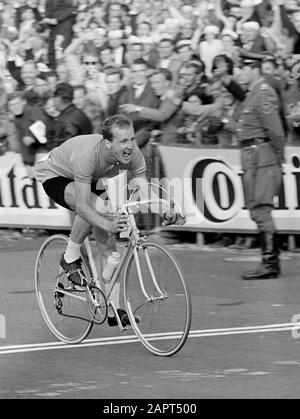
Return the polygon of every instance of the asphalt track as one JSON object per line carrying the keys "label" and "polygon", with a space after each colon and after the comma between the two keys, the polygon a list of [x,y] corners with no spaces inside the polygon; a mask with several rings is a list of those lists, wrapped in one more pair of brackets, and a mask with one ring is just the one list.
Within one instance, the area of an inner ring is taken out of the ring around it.
{"label": "asphalt track", "polygon": [[253,267],[259,259],[257,250],[232,251],[225,248],[219,249],[209,248],[201,249],[191,245],[172,248],[183,269],[191,290],[193,306],[193,318],[191,335],[185,347],[173,358],[159,358],[148,353],[135,338],[131,330],[123,335],[104,326],[95,327],[86,342],[76,346],[66,346],[57,341],[48,329],[41,316],[35,297],[33,274],[34,261],[42,239],[20,239],[1,233],[0,240],[0,262],[1,272],[0,314],[6,317],[6,338],[0,337],[0,399],[72,399],[79,398],[102,399],[150,399],[283,398],[298,398],[300,394],[300,341],[295,322],[300,321],[295,315],[300,314],[300,254],[282,253],[283,276],[277,280],[242,282],[239,276],[242,270]]}

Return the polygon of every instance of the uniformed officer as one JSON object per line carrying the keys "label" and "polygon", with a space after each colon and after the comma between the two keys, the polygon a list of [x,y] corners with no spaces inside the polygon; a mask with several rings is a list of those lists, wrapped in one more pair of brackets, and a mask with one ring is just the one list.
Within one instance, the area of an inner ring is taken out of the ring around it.
{"label": "uniformed officer", "polygon": [[241,148],[241,161],[243,173],[243,184],[246,206],[249,210],[252,220],[256,223],[260,235],[262,252],[262,264],[253,272],[248,272],[242,275],[243,280],[251,280],[277,278],[280,273],[279,250],[275,236],[276,230],[272,216],[272,211],[274,207],[274,197],[278,195],[282,181],[282,171],[281,166],[284,160],[284,132],[280,116],[279,98],[274,89],[266,83],[261,73],[261,59],[253,56],[250,58],[245,55],[242,59],[241,74],[241,83],[248,86],[248,92],[242,105],[238,123],[236,127]]}

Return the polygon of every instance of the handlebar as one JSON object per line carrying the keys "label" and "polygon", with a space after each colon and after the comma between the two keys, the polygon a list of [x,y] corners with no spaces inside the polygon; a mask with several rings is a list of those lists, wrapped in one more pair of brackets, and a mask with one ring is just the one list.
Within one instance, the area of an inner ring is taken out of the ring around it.
{"label": "handlebar", "polygon": [[156,204],[160,205],[164,204],[168,207],[170,207],[170,203],[166,200],[162,199],[159,199],[155,200],[144,200],[138,201],[128,202],[122,206],[122,212],[123,212],[128,215],[130,215],[133,211],[135,209],[139,209],[141,206],[146,205]]}
{"label": "handlebar", "polygon": [[[151,200],[145,200],[129,202],[122,206],[122,213],[128,215],[131,220],[132,225],[135,226],[134,215],[134,210],[139,208],[144,205],[152,205],[150,204],[158,205],[159,210],[153,212],[158,214],[163,215],[164,222],[163,225],[165,226],[174,224],[179,225],[184,225],[186,220],[185,216],[179,207],[179,212],[175,210],[176,203],[172,198],[170,202],[164,199],[153,199]],[[164,205],[165,209],[163,211],[162,208]]]}

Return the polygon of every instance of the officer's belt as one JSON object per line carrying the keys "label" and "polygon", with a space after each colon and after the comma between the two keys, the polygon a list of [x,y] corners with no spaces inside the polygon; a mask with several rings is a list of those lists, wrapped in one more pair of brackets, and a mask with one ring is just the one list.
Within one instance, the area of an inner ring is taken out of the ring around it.
{"label": "officer's belt", "polygon": [[269,139],[265,138],[259,138],[255,139],[249,139],[241,141],[240,145],[241,145],[242,148],[247,147],[253,146],[256,145],[256,146],[260,145],[264,143],[268,143],[269,141]]}

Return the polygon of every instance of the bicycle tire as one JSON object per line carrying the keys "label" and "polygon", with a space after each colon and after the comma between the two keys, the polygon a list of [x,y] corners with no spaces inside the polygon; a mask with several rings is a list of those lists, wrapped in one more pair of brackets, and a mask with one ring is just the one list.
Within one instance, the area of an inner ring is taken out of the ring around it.
{"label": "bicycle tire", "polygon": [[[35,285],[38,304],[43,317],[47,325],[53,334],[61,341],[68,344],[76,344],[81,342],[88,336],[92,329],[93,323],[88,307],[86,292],[74,290],[69,282],[60,265],[60,258],[66,248],[68,241],[68,236],[56,234],[50,237],[42,244],[37,257],[35,268]],[[91,281],[89,264],[83,253],[81,256],[83,261],[82,265],[84,273],[88,283]],[[59,293],[59,288],[70,294]]]}
{"label": "bicycle tire", "polygon": [[[191,326],[192,310],[190,293],[178,263],[172,254],[164,246],[149,242],[145,242],[138,247],[137,253],[145,289],[150,299],[145,297],[140,284],[135,254],[133,249],[128,259],[124,273],[124,300],[126,308],[133,330],[141,342],[149,351],[155,355],[167,357],[174,355],[182,348],[187,341]],[[152,278],[151,268],[157,282],[156,286]]]}

